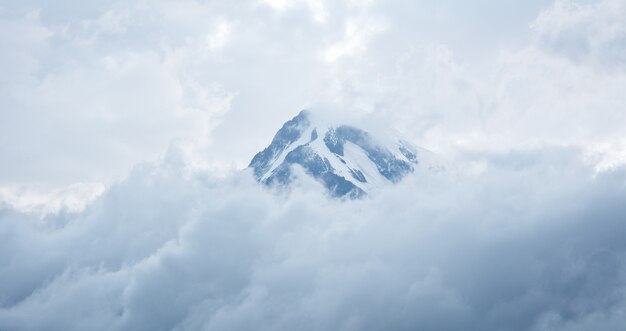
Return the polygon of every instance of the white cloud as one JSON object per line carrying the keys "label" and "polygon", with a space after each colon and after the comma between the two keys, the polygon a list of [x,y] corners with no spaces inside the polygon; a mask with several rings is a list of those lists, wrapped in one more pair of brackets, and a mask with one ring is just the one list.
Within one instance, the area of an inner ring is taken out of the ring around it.
{"label": "white cloud", "polygon": [[[607,104],[622,87],[622,74],[608,75],[612,71],[559,62],[560,55],[548,50],[544,40],[570,25],[583,26],[582,33],[588,40],[605,40],[612,30],[616,36],[620,21],[609,9],[619,5],[608,1],[583,6],[555,5],[544,10],[530,30],[527,24],[547,2],[539,0],[505,7],[479,2],[473,8],[449,2],[429,5],[403,1],[381,2],[373,1],[357,2],[295,1],[267,5],[256,0],[233,3],[163,0],[148,4],[138,1],[88,6],[73,4],[74,11],[61,12],[45,4],[16,4],[4,21],[27,23],[38,36],[21,51],[28,56],[12,55],[7,70],[22,70],[7,81],[9,94],[2,97],[3,141],[19,141],[21,152],[3,151],[17,166],[3,169],[5,185],[25,184],[29,179],[56,189],[78,182],[105,181],[120,176],[137,161],[155,157],[173,139],[186,139],[200,143],[197,163],[227,169],[244,167],[251,156],[268,142],[278,126],[300,109],[319,102],[337,102],[375,112],[395,123],[419,144],[450,154],[458,148],[493,147],[494,141],[504,146],[515,145],[530,136],[553,142],[564,137],[548,132],[570,112],[568,104],[559,105],[541,125],[535,127],[538,117],[526,108],[543,109],[545,104],[570,100],[574,106],[594,109],[597,119],[590,121],[590,111],[573,111],[587,114],[573,117],[568,131],[580,120],[596,136],[601,123],[614,115],[604,109],[620,106]],[[46,169],[28,163],[28,158],[43,149],[48,156]],[[70,148],[41,148],[37,141],[48,140],[56,146],[70,142]],[[612,15],[605,27],[587,28],[597,23],[603,14]],[[589,139],[599,146],[611,144],[612,136]],[[584,83],[594,87],[609,86],[598,98]],[[71,148],[81,127],[80,143],[94,148]],[[36,6],[42,7],[36,14],[16,14]],[[575,19],[579,7],[591,18]],[[582,140],[576,132],[568,143],[580,144]],[[127,124],[123,134],[115,122],[116,118]],[[600,45],[594,54],[601,56],[608,52]],[[469,45],[467,39],[487,44]],[[102,149],[98,142],[113,141]],[[86,117],[93,118],[87,123],[76,121]],[[64,171],[71,162],[73,171]],[[43,119],[29,124],[28,119]],[[232,132],[247,132],[236,137]],[[105,128],[107,121],[115,130]]]}
{"label": "white cloud", "polygon": [[[199,82],[194,68],[188,71],[180,60],[187,58],[190,51],[173,51],[166,49],[111,47],[144,23],[144,19],[131,9],[109,10],[93,20],[82,20],[61,25],[44,24],[45,15],[35,12],[22,17],[4,19],[5,31],[13,31],[2,35],[3,42],[13,44],[5,54],[8,58],[1,62],[7,67],[1,100],[2,144],[0,150],[3,156],[0,186],[35,186],[53,191],[78,182],[110,182],[124,173],[132,164],[156,157],[174,139],[206,139],[209,127],[215,126],[215,118],[227,110],[233,94],[226,91],[216,83]],[[215,51],[225,46],[229,27],[223,22],[215,26],[216,31],[199,31],[198,36],[209,32],[211,37],[203,43]]]}
{"label": "white cloud", "polygon": [[358,55],[359,52],[363,52],[366,48],[367,39],[372,35],[385,29],[382,26],[373,22],[366,22],[358,23],[350,20],[346,22],[344,30],[344,35],[342,39],[326,48],[323,52],[323,57],[325,61],[332,63],[344,57],[349,57]]}
{"label": "white cloud", "polygon": [[[336,68],[333,99],[338,99],[347,105],[356,105],[389,120],[415,141],[436,151],[452,156],[475,150],[506,150],[511,148],[536,146],[547,143],[581,147],[589,152],[593,159],[604,164],[617,164],[623,160],[622,127],[625,122],[623,92],[626,80],[620,60],[609,61],[605,44],[611,34],[611,44],[616,45],[624,20],[616,19],[623,11],[612,1],[604,1],[584,6],[577,5],[572,8],[584,8],[585,20],[577,19],[577,10],[564,11],[560,2],[544,10],[534,22],[530,42],[521,48],[501,48],[496,52],[487,53],[481,61],[472,60],[465,52],[448,44],[413,42],[393,28],[400,23],[394,21],[384,33],[370,42],[362,57]],[[566,54],[566,47],[546,43],[544,36],[559,35],[565,28],[569,35],[587,40],[593,47],[584,61],[575,61]],[[548,23],[554,21],[553,16],[560,17],[559,24]]]}
{"label": "white cloud", "polygon": [[27,186],[6,186],[0,188],[0,201],[14,209],[22,212],[38,214],[42,216],[49,214],[58,213],[62,211],[71,212],[78,212],[84,209],[86,205],[92,202],[104,191],[104,184],[97,182],[95,183],[76,183],[64,188],[51,190],[47,187]]}
{"label": "white cloud", "polygon": [[615,66],[622,67],[626,63],[626,59],[623,54],[626,49],[626,6],[623,1],[615,0],[606,0],[591,4],[582,5],[570,0],[558,0],[551,7],[543,11],[533,23],[532,27],[538,42],[543,46],[574,61],[589,61],[601,65]]}
{"label": "white cloud", "polygon": [[0,79],[2,90],[3,100],[14,87],[14,84],[20,84],[27,83],[33,80],[36,72],[40,69],[41,65],[38,57],[45,52],[49,41],[53,34],[51,30],[39,24],[39,12],[33,11],[15,18],[0,17],[0,37],[5,45],[6,50],[0,55],[0,65],[4,74]]}
{"label": "white cloud", "polygon": [[217,25],[216,30],[209,38],[208,42],[208,46],[210,51],[216,51],[224,47],[227,41],[232,29],[230,25],[226,22],[222,22]]}
{"label": "white cloud", "polygon": [[262,0],[262,2],[270,6],[277,11],[282,14],[287,10],[291,8],[295,7],[299,5],[305,5],[311,12],[313,19],[319,23],[325,23],[327,19],[329,14],[327,8],[327,2],[329,1],[323,0]]}

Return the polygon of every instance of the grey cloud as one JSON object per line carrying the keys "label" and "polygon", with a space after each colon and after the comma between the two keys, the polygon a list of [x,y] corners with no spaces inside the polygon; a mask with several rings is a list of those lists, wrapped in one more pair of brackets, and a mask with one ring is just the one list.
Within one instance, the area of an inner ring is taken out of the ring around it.
{"label": "grey cloud", "polygon": [[[247,172],[218,180],[199,172],[185,179],[180,163],[174,160],[138,167],[127,179],[111,188],[83,213],[51,215],[45,222],[7,209],[2,212],[2,303],[0,328],[13,330],[46,329],[176,330],[291,329],[400,330],[420,328],[436,330],[541,330],[547,328],[574,329],[592,325],[609,330],[621,320],[619,312],[624,305],[624,267],[626,247],[623,241],[626,188],[626,173],[623,168],[598,174],[578,161],[577,151],[554,148],[498,155],[479,155],[472,158],[489,165],[482,175],[460,174],[457,180],[446,176],[413,179],[358,202],[329,201],[315,186],[297,188],[288,196],[274,195],[259,188]],[[523,161],[503,162],[498,159]]]}

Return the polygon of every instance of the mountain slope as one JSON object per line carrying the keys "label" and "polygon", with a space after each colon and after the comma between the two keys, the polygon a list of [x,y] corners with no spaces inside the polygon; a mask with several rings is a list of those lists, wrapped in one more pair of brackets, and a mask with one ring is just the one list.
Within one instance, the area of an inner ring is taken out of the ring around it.
{"label": "mountain slope", "polygon": [[332,123],[312,112],[304,110],[291,120],[287,121],[277,133],[268,147],[254,156],[249,165],[258,181],[270,186],[290,184],[294,166],[300,166],[308,174],[323,184],[332,196],[358,198],[378,187],[398,182],[411,173],[419,166],[433,167],[432,153],[416,147],[405,141],[396,137],[376,137],[364,130],[357,127],[340,123]]}

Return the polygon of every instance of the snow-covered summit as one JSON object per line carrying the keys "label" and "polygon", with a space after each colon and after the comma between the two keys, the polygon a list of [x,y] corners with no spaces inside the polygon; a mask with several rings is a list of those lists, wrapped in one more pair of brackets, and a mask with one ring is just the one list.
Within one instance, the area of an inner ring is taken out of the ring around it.
{"label": "snow-covered summit", "polygon": [[396,183],[415,171],[417,167],[437,168],[433,160],[437,158],[429,151],[419,148],[394,135],[374,135],[364,129],[344,123],[333,123],[319,113],[303,110],[291,120],[287,121],[277,133],[268,147],[254,156],[249,166],[258,181],[267,185],[285,185],[291,182],[293,167],[297,165],[303,168],[305,172],[323,184],[332,196],[358,198],[378,187]]}

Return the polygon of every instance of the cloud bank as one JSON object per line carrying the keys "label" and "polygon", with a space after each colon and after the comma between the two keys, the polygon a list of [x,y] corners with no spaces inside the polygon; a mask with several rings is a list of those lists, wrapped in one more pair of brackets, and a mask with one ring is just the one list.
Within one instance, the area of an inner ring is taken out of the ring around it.
{"label": "cloud bank", "polygon": [[82,213],[52,214],[43,220],[5,208],[1,211],[0,329],[7,330],[259,330],[307,329],[312,330],[468,330],[617,330],[624,325],[626,248],[622,236],[626,228],[626,168],[599,173],[580,162],[580,151],[560,148],[547,148],[473,157],[473,163],[482,165],[482,171],[451,176],[418,176],[363,200],[343,202],[326,198],[317,184],[304,181],[288,195],[277,195],[260,188],[246,172],[217,180],[203,173],[186,173],[177,153],[172,153],[160,163],[137,166],[127,179],[110,188]]}

